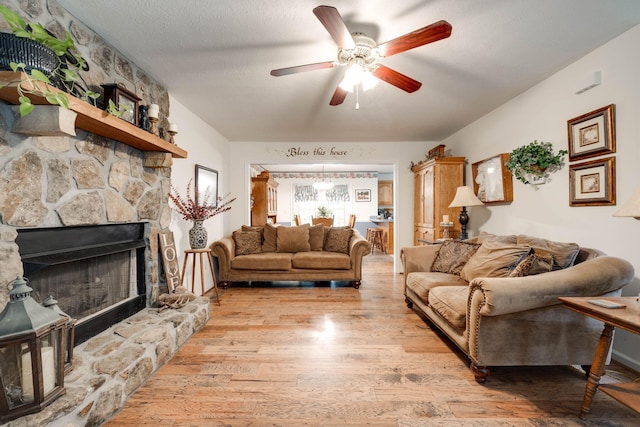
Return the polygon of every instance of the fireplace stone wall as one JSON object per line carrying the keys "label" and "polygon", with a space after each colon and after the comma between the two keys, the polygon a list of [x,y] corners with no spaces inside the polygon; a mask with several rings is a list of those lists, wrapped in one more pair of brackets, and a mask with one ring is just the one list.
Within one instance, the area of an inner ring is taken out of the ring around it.
{"label": "fireplace stone wall", "polygon": [[[27,136],[11,132],[16,116],[15,108],[0,100],[0,266],[0,311],[9,299],[6,285],[23,273],[18,247],[15,243],[17,227],[48,227],[129,222],[147,222],[145,236],[147,247],[145,251],[147,296],[148,305],[153,304],[164,285],[158,266],[157,234],[168,229],[171,219],[167,196],[170,191],[171,168],[148,168],[143,166],[143,152],[116,141],[77,129],[76,137]],[[169,98],[165,89],[59,5],[56,0],[7,0],[2,3],[21,14],[26,21],[40,23],[61,39],[67,30],[74,40],[79,51],[88,61],[90,70],[80,74],[91,90],[102,92],[101,83],[120,83],[142,98],[141,105],[153,103],[160,105],[160,127],[166,127],[169,110]],[[0,31],[9,32],[8,25],[0,18]]]}

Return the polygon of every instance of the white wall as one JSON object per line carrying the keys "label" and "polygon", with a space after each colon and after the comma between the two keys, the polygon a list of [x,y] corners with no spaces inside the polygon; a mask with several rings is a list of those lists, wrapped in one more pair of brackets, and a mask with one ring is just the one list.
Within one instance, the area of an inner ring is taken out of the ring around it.
{"label": "white wall", "polygon": [[[425,158],[427,151],[437,145],[437,142],[383,142],[361,143],[295,143],[235,142],[230,146],[231,154],[229,169],[232,194],[244,195],[244,200],[240,200],[236,207],[241,214],[233,215],[227,229],[228,233],[244,224],[249,224],[250,203],[249,199],[250,179],[249,165],[254,163],[261,164],[304,164],[335,163],[364,164],[373,163],[394,165],[394,195],[395,203],[394,219],[395,247],[395,271],[399,271],[401,266],[398,259],[400,247],[413,245],[413,174],[409,168],[410,162],[417,162]],[[332,151],[340,154],[332,155]]]}
{"label": "white wall", "polygon": [[[597,248],[610,255],[626,259],[634,265],[636,272],[640,273],[640,256],[637,249],[640,238],[640,222],[631,218],[611,217],[615,210],[628,199],[640,179],[640,132],[638,126],[640,119],[640,57],[637,53],[640,42],[640,26],[637,26],[591,53],[443,141],[456,152],[468,158],[467,184],[471,185],[470,164],[513,149],[536,139],[552,142],[556,149],[568,149],[567,120],[610,104],[616,104],[616,180],[617,206],[569,207],[569,190],[568,167],[552,175],[550,182],[537,188],[514,180],[514,201],[508,205],[470,208],[470,229],[474,234],[482,230],[497,233],[524,233],[561,241],[576,242],[583,246]],[[613,357],[640,371],[640,337],[616,330]],[[596,71],[602,71],[602,84],[579,95],[574,94],[577,82]],[[623,295],[639,295],[639,281],[636,275],[635,282],[625,288]]]}
{"label": "white wall", "polygon": [[[173,159],[173,165],[171,179],[172,184],[180,194],[184,195],[189,181],[192,180],[192,189],[195,181],[195,168],[196,164],[219,171],[218,181],[219,195],[223,196],[229,192],[229,183],[227,161],[230,155],[229,150],[229,142],[216,131],[188,110],[178,101],[170,96],[170,122],[175,123],[179,126],[179,132],[175,137],[176,144],[188,151],[188,157],[184,159]],[[236,200],[232,205],[232,210],[204,221],[204,225],[208,232],[208,239],[210,243],[224,236],[225,224],[229,221],[231,216],[239,214],[242,204],[240,200]],[[170,229],[173,233],[178,253],[182,254],[179,261],[181,270],[184,258],[183,249],[189,249],[188,232],[192,225],[173,211]],[[213,283],[208,265],[205,265],[205,291],[213,287]],[[192,270],[190,261],[185,273],[185,284],[189,289]],[[196,273],[195,293],[200,295],[199,269]]]}

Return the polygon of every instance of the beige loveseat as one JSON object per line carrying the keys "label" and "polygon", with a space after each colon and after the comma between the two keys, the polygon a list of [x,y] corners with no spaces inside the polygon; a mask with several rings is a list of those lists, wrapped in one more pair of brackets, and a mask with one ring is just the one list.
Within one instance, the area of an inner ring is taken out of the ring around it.
{"label": "beige loveseat", "polygon": [[362,277],[362,258],[370,252],[370,244],[356,229],[345,227],[325,227],[324,225],[276,226],[267,223],[264,227],[251,227],[245,226],[220,240],[213,242],[210,246],[213,256],[217,257],[219,266],[219,280],[224,288],[232,282],[261,281],[350,281],[357,290],[360,286]]}
{"label": "beige loveseat", "polygon": [[561,296],[592,296],[596,297],[619,296],[622,288],[633,280],[634,270],[630,263],[622,259],[606,256],[596,249],[580,248],[576,244],[555,242],[523,235],[498,236],[483,233],[476,238],[463,241],[450,241],[440,245],[408,247],[402,249],[401,258],[404,268],[405,299],[408,307],[418,310],[464,352],[471,362],[471,368],[478,382],[484,382],[491,366],[559,365],[580,365],[587,370],[593,358],[598,340],[603,328],[602,323],[564,308],[557,299]]}

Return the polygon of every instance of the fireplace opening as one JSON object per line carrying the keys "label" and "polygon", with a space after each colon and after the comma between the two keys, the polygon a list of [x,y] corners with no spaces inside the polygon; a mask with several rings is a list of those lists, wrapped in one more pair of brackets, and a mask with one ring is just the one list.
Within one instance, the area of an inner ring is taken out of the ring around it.
{"label": "fireplace opening", "polygon": [[59,308],[76,320],[75,345],[79,344],[146,307],[146,296],[144,252],[146,246],[144,236],[144,223],[128,223],[84,226],[19,229],[16,241],[19,247],[25,275],[28,279],[35,300],[42,301],[51,294],[57,301]]}

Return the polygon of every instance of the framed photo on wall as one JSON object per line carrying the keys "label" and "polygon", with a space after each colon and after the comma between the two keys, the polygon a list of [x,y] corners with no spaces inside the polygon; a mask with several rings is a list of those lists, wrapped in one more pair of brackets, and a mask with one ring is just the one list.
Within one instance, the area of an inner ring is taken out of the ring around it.
{"label": "framed photo on wall", "polygon": [[355,192],[355,201],[358,202],[370,202],[371,200],[371,190],[369,189],[356,189]]}
{"label": "framed photo on wall", "polygon": [[570,165],[569,169],[570,202],[570,206],[607,206],[616,204],[615,183],[615,156]]}
{"label": "framed photo on wall", "polygon": [[217,207],[218,199],[218,171],[196,164],[195,167],[195,193],[196,203],[198,203],[200,198],[204,197],[206,194],[213,205]]}
{"label": "framed photo on wall", "polygon": [[478,198],[484,203],[492,203],[509,202],[513,201],[513,177],[510,171],[506,168],[505,164],[510,158],[510,153],[503,153],[498,155],[472,164],[473,185],[474,191]]}
{"label": "framed photo on wall", "polygon": [[596,156],[613,153],[616,151],[615,138],[615,121],[614,103],[567,121],[568,130],[569,160],[571,161]]}

